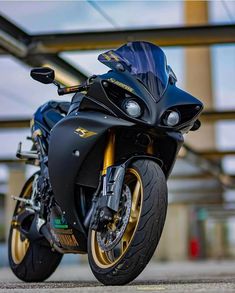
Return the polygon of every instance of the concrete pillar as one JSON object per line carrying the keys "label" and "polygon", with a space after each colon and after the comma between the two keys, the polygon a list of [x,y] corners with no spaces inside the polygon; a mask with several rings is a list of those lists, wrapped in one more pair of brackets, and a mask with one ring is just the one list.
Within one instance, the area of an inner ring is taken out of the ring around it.
{"label": "concrete pillar", "polygon": [[[190,207],[183,205],[171,205],[169,208],[165,227],[162,238],[159,245],[159,249],[157,255],[157,259],[176,260],[180,260],[188,258],[188,247],[190,223],[189,212]],[[212,108],[213,103],[213,99],[211,75],[211,69],[210,48],[206,47],[193,47],[185,49],[185,89],[193,95],[202,100],[207,108]],[[192,25],[207,24],[208,20],[208,1],[185,1],[184,5],[185,25]],[[186,138],[186,142],[194,148],[199,150],[202,148],[214,148],[215,142],[215,133],[214,126],[209,124],[204,124],[199,131],[187,134]]]}
{"label": "concrete pillar", "polygon": [[185,205],[179,204],[172,204],[174,205],[169,205],[165,225],[159,245],[156,251],[156,258],[159,260],[168,260],[172,261],[185,260],[188,258],[188,246],[189,212]]}
{"label": "concrete pillar", "polygon": [[219,259],[223,258],[225,253],[224,240],[224,232],[223,234],[224,227],[222,222],[221,221],[217,221],[215,225],[215,239],[213,251],[214,252],[214,256],[218,259]]}
{"label": "concrete pillar", "polygon": [[[211,109],[213,106],[213,96],[211,74],[211,62],[210,47],[192,47],[185,49],[185,86],[186,90],[203,101],[205,108]],[[202,25],[208,23],[208,1],[184,1],[184,9],[185,19],[186,25]],[[213,124],[206,123],[202,125],[201,129],[197,132],[189,133],[186,138],[186,142],[190,144],[193,147],[199,150],[203,148],[204,149],[213,149],[215,145],[215,130]]]}
{"label": "concrete pillar", "polygon": [[9,169],[8,191],[8,192],[5,198],[5,233],[6,239],[8,238],[8,234],[11,221],[16,202],[15,201],[11,199],[11,195],[19,195],[24,184],[25,180],[25,166],[17,165],[19,166],[10,166]]}
{"label": "concrete pillar", "polygon": [[[205,109],[213,109],[213,99],[212,76],[211,56],[210,51],[210,47],[204,46],[206,47],[193,47],[185,49],[185,84],[186,90],[203,101]],[[215,128],[213,123],[204,123],[198,131],[189,133],[186,137],[186,142],[194,148],[198,150],[203,149],[214,149],[216,144]],[[187,25],[206,25],[208,22],[208,1],[185,1],[184,9],[185,21]],[[197,224],[200,236],[201,256],[202,258],[206,257],[205,234],[204,222],[199,221]]]}
{"label": "concrete pillar", "polygon": [[[185,49],[185,82],[186,90],[188,91],[203,101],[205,108],[212,109],[213,107],[212,71],[210,47],[194,47]],[[214,123],[203,123],[201,127],[198,131],[189,133],[186,137],[186,142],[194,148],[198,150],[203,149],[215,149],[216,145],[216,137]],[[208,1],[185,1],[184,3],[186,24],[191,25],[204,25],[208,23]],[[203,222],[198,223],[198,228],[200,232],[201,258],[206,257],[205,231]]]}

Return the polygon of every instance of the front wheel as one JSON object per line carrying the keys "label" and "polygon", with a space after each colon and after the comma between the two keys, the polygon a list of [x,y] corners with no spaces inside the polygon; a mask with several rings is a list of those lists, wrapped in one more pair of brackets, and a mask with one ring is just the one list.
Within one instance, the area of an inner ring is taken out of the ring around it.
{"label": "front wheel", "polygon": [[[148,160],[139,160],[132,164],[126,171],[122,195],[120,202],[120,207],[112,223],[108,224],[105,231],[99,232],[92,230],[89,231],[88,247],[88,256],[90,265],[94,274],[99,281],[106,285],[123,285],[128,283],[137,277],[142,271],[150,260],[155,250],[160,239],[165,221],[167,208],[167,187],[165,177],[161,169],[155,162]],[[125,231],[122,230],[122,226],[125,226]],[[119,240],[118,235],[122,235]]]}

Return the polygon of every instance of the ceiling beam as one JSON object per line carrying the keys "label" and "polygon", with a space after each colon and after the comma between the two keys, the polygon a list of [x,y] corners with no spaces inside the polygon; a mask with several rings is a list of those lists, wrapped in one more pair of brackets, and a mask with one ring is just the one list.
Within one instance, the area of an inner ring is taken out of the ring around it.
{"label": "ceiling beam", "polygon": [[2,30],[6,33],[10,35],[16,39],[21,41],[22,42],[26,44],[29,43],[30,39],[30,35],[27,33],[22,29],[6,18],[1,15],[0,16],[0,26],[1,30]]}
{"label": "ceiling beam", "polygon": [[63,51],[88,50],[114,48],[130,41],[139,40],[149,41],[159,45],[160,46],[200,46],[227,43],[235,43],[235,25],[217,25],[195,26],[172,27],[168,28],[129,29],[112,31],[75,32],[57,33],[30,35],[5,18],[0,15],[0,23],[1,31],[3,31],[18,41],[28,46],[29,54],[45,54],[52,53],[54,54]]}
{"label": "ceiling beam", "polygon": [[197,151],[189,146],[185,144],[184,143],[183,149],[184,147],[184,153],[182,158],[186,160],[192,164],[198,166],[201,170],[203,172],[209,173],[214,176],[213,177],[218,179],[221,184],[225,187],[234,189],[235,187],[235,181],[233,177],[228,174],[225,173],[222,168],[220,163],[204,157],[202,156],[201,152]]}
{"label": "ceiling beam", "polygon": [[235,110],[215,110],[217,111],[211,110],[206,110],[204,111],[203,111],[199,119],[202,122],[215,122],[219,120],[235,120]]}
{"label": "ceiling beam", "polygon": [[231,25],[218,25],[196,26],[166,28],[130,29],[111,31],[80,32],[70,33],[69,32],[63,33],[44,34],[32,36],[32,41],[30,53],[32,54],[51,53],[57,53],[63,51],[90,50],[117,48],[127,42],[139,40],[151,42],[160,46],[201,46],[228,43],[235,43],[235,24]]}
{"label": "ceiling beam", "polygon": [[202,188],[199,192],[192,192],[189,190],[188,192],[178,193],[172,193],[169,189],[168,196],[168,203],[171,204],[191,204],[189,205],[196,204],[202,206],[208,205],[206,206],[216,205],[214,204],[219,205],[223,204],[223,200],[222,191],[218,190],[210,191],[211,192],[205,191],[204,193]]}
{"label": "ceiling beam", "polygon": [[3,128],[28,128],[30,125],[30,117],[26,117],[28,118],[22,118],[6,119],[1,119],[0,122],[0,129]]}
{"label": "ceiling beam", "polygon": [[0,45],[0,56],[8,55],[6,51],[2,48],[1,47]]}
{"label": "ceiling beam", "polygon": [[58,81],[64,85],[71,86],[76,85],[86,80],[87,76],[79,70],[67,62],[58,55],[56,54],[41,54],[36,56],[28,55],[24,60],[24,62],[33,67],[44,66],[50,67],[50,68],[54,69],[55,73],[55,77],[57,81]]}
{"label": "ceiling beam", "polygon": [[5,18],[0,15],[0,45],[1,49],[10,54],[21,61],[33,67],[49,65],[57,71],[58,79],[62,84],[69,85],[74,85],[83,82],[88,77],[79,70],[64,60],[57,54],[39,54],[34,56],[30,55],[30,48],[32,45],[32,37],[14,24]]}
{"label": "ceiling beam", "polygon": [[14,158],[0,158],[0,164],[7,164],[5,165],[12,164],[21,164],[27,162],[24,160],[22,160]]}
{"label": "ceiling beam", "polygon": [[220,159],[226,156],[235,156],[235,151],[234,149],[232,150],[207,150],[198,152],[200,156],[201,156],[208,159]]}
{"label": "ceiling beam", "polygon": [[[209,179],[213,178],[213,176],[212,174],[203,172],[194,174],[187,173],[187,172],[179,174],[175,174],[173,168],[173,172],[170,176],[169,179],[174,181],[174,180],[178,181],[179,180],[192,180],[205,179]],[[235,180],[235,174],[229,176],[233,178],[234,182]]]}

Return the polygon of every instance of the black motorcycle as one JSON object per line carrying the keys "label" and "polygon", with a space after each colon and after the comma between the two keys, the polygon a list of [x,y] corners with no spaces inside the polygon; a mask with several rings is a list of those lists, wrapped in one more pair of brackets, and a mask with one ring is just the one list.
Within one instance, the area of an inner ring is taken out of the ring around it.
{"label": "black motorcycle", "polygon": [[55,271],[64,253],[87,253],[91,269],[98,280],[107,285],[119,285],[128,283],[138,276],[150,260],[160,239],[166,217],[167,205],[167,189],[166,180],[170,174],[180,148],[184,142],[183,135],[191,130],[197,130],[200,125],[198,117],[203,108],[203,104],[191,95],[176,87],[176,77],[171,68],[167,63],[165,55],[159,47],[147,42],[131,42],[117,49],[102,54],[97,58],[111,69],[107,73],[89,78],[82,85],[71,87],[62,87],[54,78],[54,71],[49,68],[36,68],[31,71],[32,78],[45,84],[54,83],[58,88],[58,95],[74,93],[71,103],[51,101],[38,108],[31,123],[33,147],[30,151],[22,151],[20,142],[16,156],[39,167],[39,171],[26,182],[20,196],[12,196],[17,202],[11,225],[9,237],[9,259],[11,268],[16,276],[23,281],[32,282],[45,280]]}

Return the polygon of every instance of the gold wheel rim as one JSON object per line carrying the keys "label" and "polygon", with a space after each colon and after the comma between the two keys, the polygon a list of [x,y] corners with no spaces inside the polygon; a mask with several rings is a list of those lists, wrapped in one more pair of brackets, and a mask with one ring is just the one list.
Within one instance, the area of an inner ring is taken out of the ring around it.
{"label": "gold wheel rim", "polygon": [[[18,229],[16,221],[12,221],[12,225],[11,248],[11,252],[12,258],[15,264],[18,264],[22,262],[28,250],[30,243],[28,239],[23,239],[21,233]],[[22,197],[27,198],[31,197],[32,189],[32,182],[29,183],[29,184],[22,195]],[[15,216],[21,212],[23,208],[20,203],[17,203],[17,207],[15,212],[14,215]]]}
{"label": "gold wheel rim", "polygon": [[131,211],[129,221],[123,236],[119,244],[120,255],[116,257],[114,249],[108,252],[103,251],[99,246],[97,239],[97,232],[92,229],[91,236],[91,250],[93,258],[97,266],[101,268],[108,268],[116,264],[125,254],[127,250],[131,243],[137,229],[141,213],[143,200],[143,188],[142,181],[138,172],[132,168],[128,168],[125,179],[125,184],[127,184],[131,191],[132,198]]}

